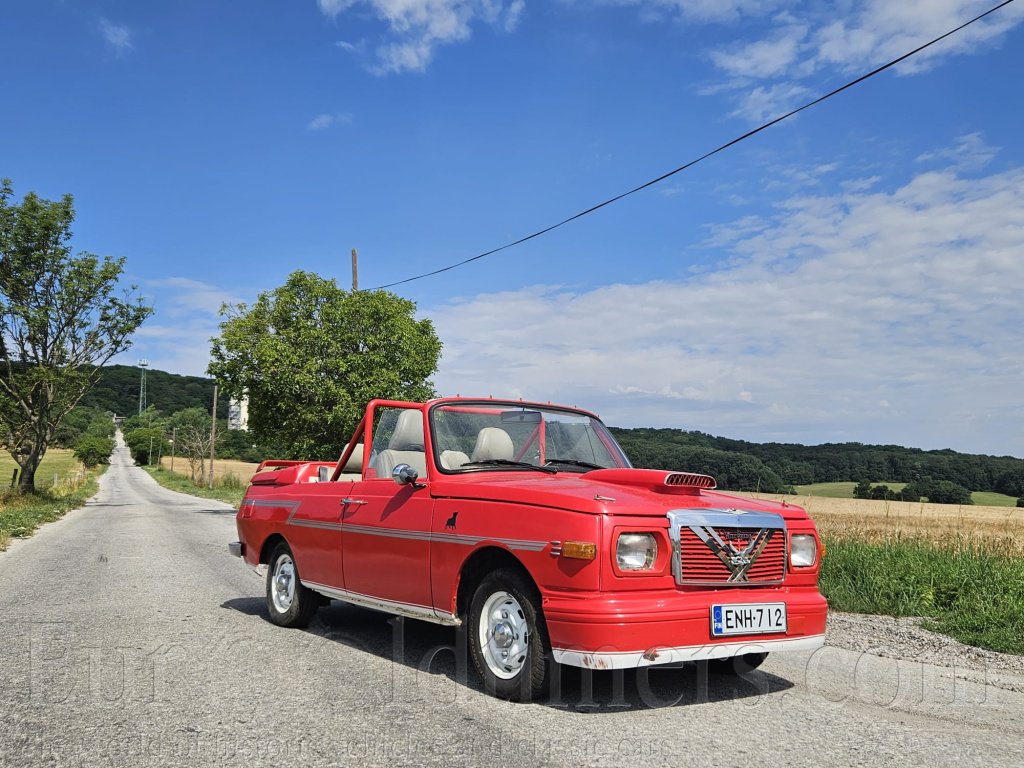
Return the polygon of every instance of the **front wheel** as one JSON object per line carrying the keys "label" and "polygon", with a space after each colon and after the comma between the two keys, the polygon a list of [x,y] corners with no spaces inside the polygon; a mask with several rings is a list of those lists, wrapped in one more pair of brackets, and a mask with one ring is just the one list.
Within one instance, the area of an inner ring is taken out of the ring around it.
{"label": "front wheel", "polygon": [[295,628],[305,627],[319,608],[319,602],[315,593],[301,584],[299,573],[289,546],[282,541],[273,551],[267,575],[266,592],[266,599],[270,620],[279,626]]}
{"label": "front wheel", "polygon": [[473,661],[488,693],[503,699],[517,701],[530,701],[542,693],[548,681],[549,645],[546,628],[540,608],[541,600],[537,589],[519,570],[505,568],[493,572],[482,581],[474,594],[469,614],[468,638]]}

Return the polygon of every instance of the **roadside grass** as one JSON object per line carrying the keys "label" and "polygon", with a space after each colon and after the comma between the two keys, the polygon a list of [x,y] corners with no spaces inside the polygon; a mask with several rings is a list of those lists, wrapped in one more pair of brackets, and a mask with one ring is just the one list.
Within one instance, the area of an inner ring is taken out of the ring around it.
{"label": "roadside grass", "polygon": [[924,618],[923,626],[978,647],[1024,655],[1024,509],[995,506],[965,506],[814,496],[784,496],[759,494],[761,498],[803,507],[814,521],[828,550],[822,562],[820,587],[833,609],[849,612]]}
{"label": "roadside grass", "polygon": [[880,541],[871,541],[843,536],[825,535],[827,552],[822,565],[820,588],[833,609],[850,612],[925,618],[924,626],[970,645],[1007,653],[1024,654],[1024,557],[1014,553],[1018,546],[1007,547],[992,538],[979,539],[965,536],[937,543],[926,538],[894,536]]}
{"label": "roadside grass", "polygon": [[72,472],[69,477],[59,483],[57,488],[45,487],[36,494],[22,494],[15,490],[0,491],[0,552],[8,547],[12,538],[24,538],[30,536],[41,524],[59,519],[68,512],[84,505],[86,501],[98,491],[97,479],[106,469],[106,465],[94,470],[86,471],[84,479],[80,474]]}
{"label": "roadside grass", "polygon": [[190,474],[176,471],[172,473],[162,467],[148,466],[140,467],[152,476],[160,485],[171,490],[199,497],[213,499],[226,502],[236,507],[240,505],[248,485],[248,478],[244,479],[230,471],[214,475],[214,488],[210,489],[205,485],[197,485],[192,482]]}
{"label": "roadside grass", "polygon": [[[854,499],[853,492],[856,483],[850,482],[835,482],[831,483],[820,483],[796,486],[797,494],[801,496],[807,496],[823,498],[831,498]],[[974,505],[981,506],[993,506],[1016,507],[1017,498],[993,492],[976,491],[971,494]],[[902,491],[907,483],[893,482],[875,482],[872,486],[886,485],[892,491]]]}

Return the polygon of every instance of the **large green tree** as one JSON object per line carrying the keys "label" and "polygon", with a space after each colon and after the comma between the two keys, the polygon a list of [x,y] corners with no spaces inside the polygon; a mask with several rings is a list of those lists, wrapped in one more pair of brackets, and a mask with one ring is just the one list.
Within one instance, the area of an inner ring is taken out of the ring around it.
{"label": "large green tree", "polygon": [[34,475],[62,420],[97,381],[100,365],[131,346],[131,336],[153,310],[134,294],[135,286],[122,291],[118,289],[125,259],[100,258],[85,252],[74,255],[70,248],[71,226],[75,216],[71,194],[58,201],[45,200],[30,191],[20,204],[12,203],[13,190],[10,179],[0,180],[0,439],[22,469],[19,487],[24,491],[34,491]]}
{"label": "large green tree", "polygon": [[296,270],[280,288],[261,294],[253,305],[224,305],[220,337],[213,339],[212,358],[208,372],[222,382],[225,395],[249,398],[249,428],[259,444],[281,444],[292,457],[327,460],[338,456],[372,398],[421,401],[435,395],[429,377],[435,372],[442,346],[429,319],[415,320],[415,303],[385,291],[344,291],[333,280]]}

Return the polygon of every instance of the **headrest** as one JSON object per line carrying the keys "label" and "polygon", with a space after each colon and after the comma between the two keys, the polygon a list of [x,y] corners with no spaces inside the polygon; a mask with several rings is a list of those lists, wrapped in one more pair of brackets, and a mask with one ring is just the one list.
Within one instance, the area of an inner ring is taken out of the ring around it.
{"label": "headrest", "polygon": [[[357,444],[355,448],[342,470],[343,473],[361,473],[362,471],[364,448],[363,444]],[[344,450],[348,449],[347,445]]]}
{"label": "headrest", "polygon": [[418,410],[405,409],[399,415],[394,432],[387,447],[392,450],[403,451],[424,451],[423,413]]}
{"label": "headrest", "polygon": [[512,460],[514,452],[513,442],[509,435],[501,428],[488,427],[480,430],[471,458],[472,461],[495,459]]}
{"label": "headrest", "polygon": [[440,456],[440,460],[442,468],[450,470],[458,469],[464,464],[470,461],[469,457],[464,452],[452,450],[446,450],[441,452]]}

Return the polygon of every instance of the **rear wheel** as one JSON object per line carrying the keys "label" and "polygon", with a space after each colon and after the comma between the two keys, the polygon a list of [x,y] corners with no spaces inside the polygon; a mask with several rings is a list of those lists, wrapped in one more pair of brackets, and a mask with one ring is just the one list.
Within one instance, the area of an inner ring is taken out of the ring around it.
{"label": "rear wheel", "polygon": [[474,595],[469,613],[468,632],[472,658],[488,692],[499,698],[516,701],[529,701],[542,694],[548,681],[549,645],[546,628],[540,608],[541,600],[536,588],[518,569],[504,568],[491,573],[481,582]]}
{"label": "rear wheel", "polygon": [[299,628],[307,625],[317,610],[320,604],[317,594],[302,585],[290,547],[282,541],[272,552],[267,576],[266,591],[266,599],[270,620],[279,626]]}
{"label": "rear wheel", "polygon": [[760,666],[768,656],[768,652],[743,654],[729,658],[708,660],[708,670],[709,674],[740,676],[752,671]]}

